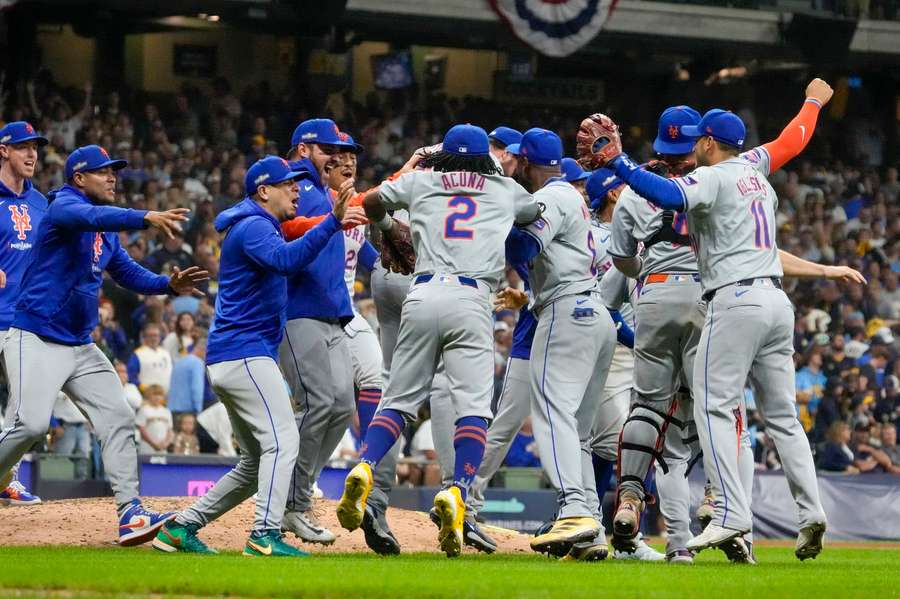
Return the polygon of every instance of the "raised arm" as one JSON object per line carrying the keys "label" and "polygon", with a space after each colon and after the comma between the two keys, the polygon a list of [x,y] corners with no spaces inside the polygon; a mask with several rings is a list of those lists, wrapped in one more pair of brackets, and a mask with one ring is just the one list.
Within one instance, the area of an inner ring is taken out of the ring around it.
{"label": "raised arm", "polygon": [[832,280],[841,280],[866,285],[867,281],[861,273],[847,266],[836,266],[824,265],[802,259],[783,250],[779,250],[779,256],[785,277],[810,278],[820,278]]}
{"label": "raised arm", "polygon": [[622,154],[610,162],[610,167],[614,169],[617,176],[626,181],[631,188],[640,195],[655,205],[665,210],[686,211],[686,197],[681,187],[672,179],[665,178],[643,169],[626,155]]}
{"label": "raised arm", "polygon": [[832,98],[833,90],[824,80],[816,78],[806,87],[806,98],[799,112],[782,131],[778,138],[763,145],[769,156],[770,162],[769,171],[774,172],[803,151],[812,137],[820,110]]}
{"label": "raised arm", "polygon": [[244,251],[249,258],[264,268],[283,275],[289,275],[302,269],[315,259],[331,238],[333,234],[341,230],[341,223],[333,213],[327,216],[323,222],[313,228],[301,238],[287,243],[270,224],[262,219],[257,219],[246,226]]}
{"label": "raised arm", "polygon": [[63,197],[52,202],[48,211],[48,217],[51,223],[61,227],[84,231],[114,232],[146,228],[150,224],[144,221],[148,211],[122,208],[104,205],[86,205],[82,202]]}
{"label": "raised arm", "polygon": [[155,274],[142,266],[132,259],[125,249],[118,245],[106,269],[117,283],[127,289],[146,295],[162,295],[170,292],[169,277]]}

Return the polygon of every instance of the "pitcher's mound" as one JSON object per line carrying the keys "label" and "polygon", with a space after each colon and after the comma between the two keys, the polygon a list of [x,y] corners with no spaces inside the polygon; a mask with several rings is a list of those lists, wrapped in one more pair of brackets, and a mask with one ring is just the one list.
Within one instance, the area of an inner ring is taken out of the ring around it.
{"label": "pitcher's mound", "polygon": [[[0,529],[4,534],[4,546],[60,545],[83,546],[107,546],[116,542],[117,526],[114,503],[111,498],[94,498],[43,502],[40,506],[0,508]],[[391,529],[401,544],[403,552],[437,552],[437,529],[425,513],[391,508],[387,515]],[[239,550],[243,548],[252,524],[254,501],[248,500],[202,530],[201,538],[212,547],[221,550]],[[336,534],[337,540],[333,545],[326,547],[316,544],[301,543],[290,533],[286,536],[287,540],[310,552],[368,552],[361,529],[350,533],[340,528],[335,515],[335,501],[324,499],[318,501],[317,510],[321,523]],[[510,530],[486,527],[487,531],[499,544],[498,552],[513,553],[523,552],[530,553],[529,536]],[[145,505],[149,509],[160,511],[178,511],[190,505],[195,498],[148,498]],[[466,552],[476,552],[470,548],[466,548]]]}

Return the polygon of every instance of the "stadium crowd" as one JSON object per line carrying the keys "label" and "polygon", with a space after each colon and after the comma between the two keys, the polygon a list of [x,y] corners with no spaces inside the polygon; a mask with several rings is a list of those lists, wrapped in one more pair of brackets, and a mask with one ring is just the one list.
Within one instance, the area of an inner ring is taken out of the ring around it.
{"label": "stadium crowd", "polygon": [[[188,206],[191,219],[181,236],[166,241],[147,231],[123,234],[122,242],[132,257],[158,274],[195,265],[211,272],[205,297],[141,297],[106,281],[101,302],[101,323],[94,332],[94,341],[115,363],[134,415],[141,453],[235,453],[204,372],[205,339],[213,313],[220,242],[212,223],[215,215],[241,199],[245,167],[266,154],[284,154],[286,140],[296,123],[315,115],[291,94],[276,92],[263,82],[235,92],[226,80],[216,79],[207,91],[188,86],[172,97],[150,98],[115,90],[98,97],[89,84],[81,90],[60,88],[47,71],[23,89],[2,92],[4,120],[28,120],[51,141],[42,151],[34,183],[43,193],[62,185],[65,156],[78,145],[98,143],[130,163],[118,176],[119,203],[152,211]],[[848,264],[867,275],[867,287],[823,281],[787,283],[797,311],[795,336],[798,414],[815,449],[820,469],[838,472],[900,472],[900,450],[896,442],[900,418],[900,366],[895,329],[900,332],[900,186],[896,166],[884,165],[883,140],[876,128],[859,127],[851,144],[827,146],[827,122],[818,154],[824,159],[796,161],[770,178],[779,196],[779,246],[804,258],[818,262]],[[579,113],[507,108],[482,99],[436,99],[416,111],[386,95],[371,94],[365,103],[352,103],[345,94],[333,93],[319,112],[334,119],[367,149],[360,159],[358,189],[365,189],[400,167],[416,148],[437,143],[449,123],[469,121],[491,127],[501,122],[524,130],[533,123],[557,130],[571,150]],[[84,456],[77,475],[85,477],[94,444],[84,417],[62,396],[55,409],[46,450]],[[746,391],[758,469],[780,469],[779,458]],[[500,313],[495,324],[496,385],[499,391],[510,346],[515,314]],[[434,460],[430,426],[410,435],[410,455]],[[510,456],[511,465],[534,465],[533,440],[523,431]],[[364,271],[359,276],[356,299],[360,312],[377,327]],[[649,158],[649,148],[632,127],[624,141],[636,157]],[[350,431],[334,457],[354,457],[357,440]],[[428,471],[406,473],[411,482],[428,482]],[[751,125],[757,121],[749,107],[742,114]],[[762,122],[751,136],[768,129]]]}

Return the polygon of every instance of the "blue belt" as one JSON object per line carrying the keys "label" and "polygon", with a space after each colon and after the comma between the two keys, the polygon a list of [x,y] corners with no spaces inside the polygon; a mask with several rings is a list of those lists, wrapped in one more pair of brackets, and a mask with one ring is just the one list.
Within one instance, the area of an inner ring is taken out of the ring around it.
{"label": "blue belt", "polygon": [[[455,276],[459,283],[463,285],[469,286],[477,289],[478,287],[477,280],[472,278],[461,276]],[[424,274],[416,277],[414,283],[417,284],[425,283],[429,282],[433,279],[435,275],[431,274]]]}

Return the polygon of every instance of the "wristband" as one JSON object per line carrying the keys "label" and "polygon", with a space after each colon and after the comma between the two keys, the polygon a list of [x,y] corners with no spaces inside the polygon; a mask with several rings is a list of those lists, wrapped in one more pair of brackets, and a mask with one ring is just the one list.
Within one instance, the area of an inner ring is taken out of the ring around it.
{"label": "wristband", "polygon": [[392,228],[394,219],[389,213],[385,213],[384,217],[378,221],[373,223],[379,230],[383,231],[387,231]]}

